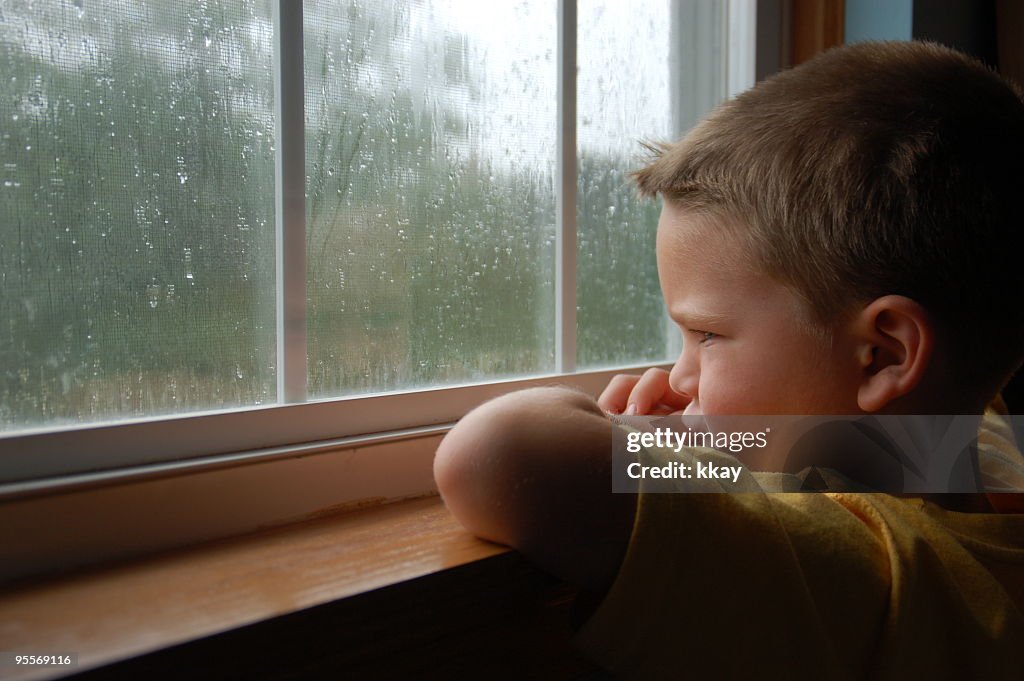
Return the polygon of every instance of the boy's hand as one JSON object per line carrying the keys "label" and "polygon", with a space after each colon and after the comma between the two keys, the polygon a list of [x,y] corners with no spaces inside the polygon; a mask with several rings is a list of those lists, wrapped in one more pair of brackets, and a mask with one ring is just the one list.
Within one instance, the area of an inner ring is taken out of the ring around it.
{"label": "boy's hand", "polygon": [[606,412],[614,414],[639,415],[666,415],[684,409],[691,402],[690,398],[675,392],[669,387],[669,372],[663,369],[653,368],[647,370],[642,376],[621,374],[613,377],[598,399],[598,406]]}

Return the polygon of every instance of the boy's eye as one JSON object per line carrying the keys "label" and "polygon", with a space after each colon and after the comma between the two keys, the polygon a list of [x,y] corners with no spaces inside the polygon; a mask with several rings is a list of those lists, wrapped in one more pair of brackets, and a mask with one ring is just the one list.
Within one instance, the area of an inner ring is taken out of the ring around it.
{"label": "boy's eye", "polygon": [[720,337],[720,334],[713,332],[688,327],[684,324],[678,321],[677,323],[687,341],[692,338],[698,345],[706,343],[706,342]]}

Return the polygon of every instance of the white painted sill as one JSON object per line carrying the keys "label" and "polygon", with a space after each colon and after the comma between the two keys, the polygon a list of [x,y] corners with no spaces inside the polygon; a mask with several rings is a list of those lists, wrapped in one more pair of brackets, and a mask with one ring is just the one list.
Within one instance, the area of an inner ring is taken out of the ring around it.
{"label": "white painted sill", "polygon": [[[106,563],[293,523],[344,510],[438,494],[432,473],[434,451],[449,427],[450,423],[256,450],[17,483],[0,488],[0,546],[6,547],[0,566],[0,584],[101,563]],[[452,422],[483,401],[509,390],[539,385],[569,385],[596,396],[614,373],[641,372],[645,367],[628,368],[492,384],[473,393],[462,392]],[[436,393],[426,391],[420,398],[428,402]],[[145,440],[132,443],[145,449]],[[414,404],[414,395],[405,399]]]}

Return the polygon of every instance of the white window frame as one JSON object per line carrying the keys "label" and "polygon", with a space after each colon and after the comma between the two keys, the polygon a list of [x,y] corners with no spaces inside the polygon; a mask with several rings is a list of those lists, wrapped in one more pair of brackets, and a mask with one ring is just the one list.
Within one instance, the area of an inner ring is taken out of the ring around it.
{"label": "white window frame", "polygon": [[[613,374],[646,369],[650,364],[576,373],[576,0],[558,1],[558,118],[556,281],[556,370],[552,374],[490,381],[485,383],[307,401],[306,377],[305,148],[303,73],[303,3],[275,0],[275,97],[278,150],[276,157],[277,263],[278,405],[211,411],[75,426],[20,431],[0,436],[0,502],[166,475],[177,476],[235,465],[259,463],[432,436],[443,432],[477,404],[511,390],[540,385],[569,384],[597,395]],[[721,38],[730,40],[729,57],[720,75],[729,95],[753,84],[755,60],[754,27],[758,35],[776,19],[761,13],[756,0],[722,0],[728,14]],[[700,27],[685,20],[709,4],[707,0],[675,0],[673,38],[687,42],[690,57],[697,51],[707,60],[715,46],[707,41]],[[698,94],[697,110],[708,111],[718,102],[714,94]],[[692,124],[692,105],[689,117],[673,113],[677,132]],[[390,497],[385,486],[378,493]]]}

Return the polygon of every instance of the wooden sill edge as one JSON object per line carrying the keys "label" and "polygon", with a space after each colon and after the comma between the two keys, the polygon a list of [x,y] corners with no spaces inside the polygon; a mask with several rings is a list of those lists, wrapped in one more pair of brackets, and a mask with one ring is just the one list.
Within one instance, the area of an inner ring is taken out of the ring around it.
{"label": "wooden sill edge", "polygon": [[48,679],[82,671],[196,639],[463,565],[507,552],[507,548],[478,539],[461,528],[436,496],[328,516],[251,535],[194,547],[0,591],[0,649],[14,653],[77,653],[77,665],[72,668],[5,668],[5,679]]}

